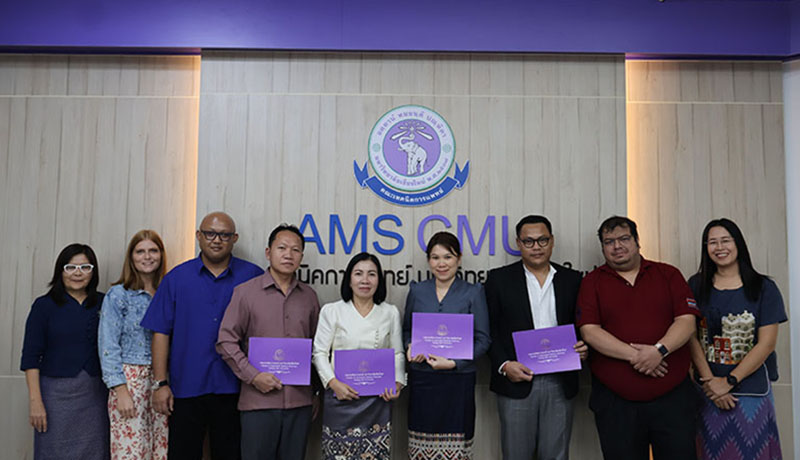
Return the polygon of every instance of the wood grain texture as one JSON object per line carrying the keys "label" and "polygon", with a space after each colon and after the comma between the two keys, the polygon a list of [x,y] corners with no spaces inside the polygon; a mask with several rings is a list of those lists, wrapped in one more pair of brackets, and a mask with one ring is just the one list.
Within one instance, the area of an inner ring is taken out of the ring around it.
{"label": "wood grain texture", "polygon": [[[25,387],[17,369],[25,319],[31,300],[43,291],[57,251],[76,238],[91,243],[99,253],[102,287],[118,276],[124,246],[131,234],[142,227],[156,228],[166,240],[170,266],[192,256],[194,224],[208,211],[222,209],[234,215],[241,236],[236,253],[265,266],[263,251],[269,231],[280,222],[299,223],[305,214],[313,214],[323,243],[307,245],[304,262],[311,268],[340,269],[349,261],[338,235],[331,254],[329,216],[338,215],[348,241],[360,215],[367,215],[366,242],[356,236],[353,251],[393,246],[393,241],[375,234],[371,221],[381,213],[399,216],[403,226],[384,225],[403,236],[406,249],[394,256],[381,258],[384,268],[425,272],[427,264],[416,233],[422,219],[435,213],[446,217],[465,245],[464,269],[483,270],[516,260],[503,250],[501,217],[507,215],[513,247],[513,225],[523,214],[544,213],[553,221],[556,240],[554,259],[587,271],[602,260],[594,232],[599,222],[610,214],[627,212],[639,222],[644,255],[676,264],[687,276],[697,268],[702,226],[712,217],[728,215],[743,227],[757,268],[772,275],[788,296],[785,216],[781,64],[741,62],[628,62],[614,56],[356,53],[216,52],[197,57],[0,55],[0,228],[12,242],[11,265],[0,274],[0,384],[24,401]],[[386,111],[401,104],[422,104],[437,110],[450,124],[457,138],[456,162],[471,161],[467,187],[430,206],[411,208],[391,206],[354,182],[352,161],[366,162],[366,139],[374,122]],[[476,458],[499,458],[498,425],[494,397],[488,390],[488,362],[479,362]],[[584,378],[577,402],[571,456],[580,459],[600,458],[594,423],[587,408],[588,378]],[[781,378],[775,391],[784,452],[792,452],[788,329],[783,327],[779,339]],[[31,453],[24,405],[14,404],[0,439],[22,458]],[[494,255],[488,255],[488,239],[478,255],[471,255],[467,229],[477,241],[487,217],[494,216]],[[405,411],[395,410],[394,458],[405,458]],[[322,303],[338,299],[338,285],[316,286]],[[390,286],[389,301],[403,309],[406,286]],[[434,220],[422,230],[423,241],[445,225]],[[469,228],[459,228],[459,215],[468,216]],[[308,458],[318,458],[314,444]]]}
{"label": "wood grain texture", "polygon": [[[643,255],[677,265],[686,277],[696,272],[700,260],[702,230],[710,219],[727,217],[735,221],[744,233],[755,268],[773,277],[787,302],[789,296],[786,220],[781,64],[774,62],[716,62],[628,61],[626,65],[628,96],[628,200],[630,216],[638,222]],[[791,384],[789,328],[785,324],[780,331],[777,347],[780,375],[775,392],[776,407],[792,407],[790,392],[776,389]],[[778,410],[783,452],[793,452],[792,417],[786,410]]]}
{"label": "wood grain texture", "polygon": [[65,245],[78,241],[91,245],[98,256],[101,291],[119,277],[128,239],[137,231],[145,227],[157,230],[165,241],[169,267],[193,255],[193,235],[196,194],[199,71],[200,57],[0,55],[0,185],[0,231],[10,242],[10,265],[0,272],[0,385],[13,402],[4,401],[5,423],[0,442],[14,452],[13,458],[30,458],[32,445],[27,421],[26,386],[18,369],[25,321],[33,299],[46,291],[56,256]]}
{"label": "wood grain texture", "polygon": [[33,430],[27,422],[28,408],[28,393],[24,376],[19,375],[11,376],[0,376],[0,393],[4,397],[0,399],[0,410],[5,415],[0,421],[0,427],[3,431],[2,439],[5,441],[3,451],[3,458],[23,460],[33,460]]}
{"label": "wood grain texture", "polygon": [[[264,266],[263,253],[269,231],[282,221],[299,225],[306,213],[314,217],[322,242],[307,244],[303,263],[310,269],[342,270],[352,255],[345,252],[338,232],[331,247],[331,214],[339,217],[347,244],[353,236],[359,216],[367,216],[366,241],[356,235],[352,252],[375,251],[373,243],[392,248],[396,243],[375,233],[371,222],[380,215],[391,214],[401,218],[403,226],[385,225],[402,236],[405,246],[400,254],[380,257],[385,269],[427,271],[426,257],[418,242],[418,225],[429,215],[440,215],[450,221],[450,230],[462,237],[465,270],[485,270],[517,260],[503,251],[503,216],[508,216],[509,244],[514,247],[514,224],[523,215],[542,212],[552,219],[557,243],[553,258],[588,270],[603,260],[593,232],[605,216],[626,210],[624,67],[621,57],[454,54],[343,53],[209,52],[203,55],[200,106],[197,217],[221,208],[235,217],[240,236],[235,253]],[[389,109],[406,104],[420,104],[434,109],[446,119],[456,136],[456,160],[461,167],[469,160],[470,174],[466,187],[431,205],[411,208],[390,205],[357,184],[353,176],[353,161],[366,162],[366,141],[376,120]],[[476,392],[478,410],[475,458],[500,458],[499,427],[494,396],[488,389],[489,361],[481,360]],[[572,447],[573,458],[599,458],[594,425],[586,408],[582,408]],[[406,458],[405,410],[395,410],[394,458]],[[336,283],[313,283],[322,303],[337,301],[339,288]],[[403,309],[407,286],[390,284],[388,301]],[[424,241],[446,224],[433,220],[420,231]],[[470,237],[476,246],[487,221],[486,236],[478,255],[471,254]],[[318,451],[311,451],[308,458],[317,458]],[[588,386],[581,391],[585,400]]]}
{"label": "wood grain texture", "polygon": [[[628,61],[628,78],[626,87],[629,102],[719,103],[728,103],[732,102],[764,104],[769,103],[782,104],[781,64],[779,62],[717,61],[643,61]],[[635,76],[630,73],[635,68]]]}

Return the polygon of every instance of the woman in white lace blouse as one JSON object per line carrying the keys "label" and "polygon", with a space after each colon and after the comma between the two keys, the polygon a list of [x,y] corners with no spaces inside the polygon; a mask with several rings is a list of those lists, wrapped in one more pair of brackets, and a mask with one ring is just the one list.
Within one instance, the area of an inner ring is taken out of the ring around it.
{"label": "woman in white lace blouse", "polygon": [[[396,307],[384,301],[386,297],[386,284],[379,260],[373,254],[361,253],[352,258],[348,264],[341,286],[342,300],[322,306],[314,340],[313,361],[322,382],[325,387],[322,442],[323,459],[346,459],[359,458],[390,459],[391,431],[391,401],[397,398],[405,382],[404,356],[400,315]],[[335,350],[382,349],[394,349],[395,385],[391,388],[386,388],[380,396],[360,396],[354,388],[336,378],[334,356]]]}

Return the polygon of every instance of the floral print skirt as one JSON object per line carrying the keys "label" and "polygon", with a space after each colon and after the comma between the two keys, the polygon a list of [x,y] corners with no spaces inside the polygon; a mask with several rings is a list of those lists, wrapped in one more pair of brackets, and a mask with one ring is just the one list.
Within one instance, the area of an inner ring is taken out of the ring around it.
{"label": "floral print skirt", "polygon": [[126,377],[128,390],[131,395],[135,410],[135,416],[127,420],[121,416],[117,409],[118,401],[114,390],[109,391],[108,404],[108,411],[110,422],[111,460],[166,460],[168,447],[168,423],[167,416],[156,412],[151,406],[151,396],[154,388],[151,367],[147,365],[139,365],[123,364],[123,370]]}

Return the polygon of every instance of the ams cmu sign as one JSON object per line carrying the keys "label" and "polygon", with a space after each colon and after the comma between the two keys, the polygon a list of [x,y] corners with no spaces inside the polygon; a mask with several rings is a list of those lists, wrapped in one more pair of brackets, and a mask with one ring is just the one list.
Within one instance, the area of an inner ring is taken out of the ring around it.
{"label": "ams cmu sign", "polygon": [[[363,188],[369,188],[381,198],[393,204],[408,206],[421,206],[433,203],[443,198],[455,188],[461,189],[467,180],[469,172],[469,161],[462,170],[455,161],[456,143],[450,126],[438,113],[426,107],[415,105],[404,105],[393,109],[383,115],[374,126],[368,139],[368,160],[362,168],[354,160],[354,171],[356,179]],[[369,177],[368,164],[376,175]],[[456,170],[452,176],[448,176],[454,165]]]}
{"label": "ams cmu sign", "polygon": [[[432,109],[417,105],[403,105],[389,111],[379,118],[373,127],[368,140],[368,159],[361,167],[356,160],[353,164],[355,177],[361,188],[368,188],[382,199],[394,205],[411,206],[425,206],[442,199],[455,189],[463,189],[469,174],[469,162],[464,163],[463,169],[455,162],[456,142],[449,124]],[[336,214],[329,214],[327,233],[324,225],[326,221],[309,213],[304,215],[299,228],[308,246],[314,247],[319,255],[336,254],[339,248],[346,254],[373,250],[382,255],[394,255],[402,252],[407,246],[406,236],[397,230],[405,225],[398,215],[387,213],[376,216],[358,215],[351,227]],[[486,215],[471,221],[469,216],[459,213],[453,221],[445,215],[431,214],[414,223],[413,239],[423,253],[426,249],[425,235],[427,226],[436,223],[453,232],[461,242],[464,252],[470,251],[474,256],[486,251],[490,257],[496,255],[498,243],[507,255],[519,256],[520,252],[514,247],[514,225],[507,216]],[[344,270],[322,265],[314,270],[307,264],[301,265],[298,275],[301,281],[318,285],[338,285],[340,277],[344,276]],[[414,270],[410,263],[403,268],[385,271],[387,282],[392,285],[406,285],[413,279],[420,281],[432,277],[430,271]],[[484,282],[488,269],[465,270],[458,275],[471,282]],[[374,175],[370,176],[370,166]]]}
{"label": "ams cmu sign", "polygon": [[[451,128],[442,116],[429,108],[417,105],[404,105],[392,109],[379,118],[373,127],[368,140],[368,158],[362,167],[354,160],[354,171],[356,179],[363,188],[368,188],[391,204],[409,206],[424,206],[442,199],[454,189],[462,189],[469,175],[469,161],[461,169],[455,161],[456,143]],[[305,214],[299,227],[307,243],[315,247],[320,255],[335,254],[340,243],[346,255],[356,251],[367,252],[370,239],[375,252],[384,255],[399,254],[406,246],[406,238],[395,229],[405,226],[400,217],[393,214],[383,214],[373,217],[371,226],[368,215],[357,215],[352,234],[338,214],[330,214],[327,240],[317,224],[322,222],[311,214]],[[446,229],[452,229],[465,248],[469,247],[476,256],[486,246],[490,256],[495,255],[497,242],[497,218],[493,215],[486,216],[481,229],[474,232],[467,215],[459,214],[454,222],[444,215],[432,214],[415,223],[417,244],[424,253],[426,246],[424,235],[427,224],[437,222]],[[520,253],[508,242],[513,240],[508,216],[502,216],[500,224],[502,235],[499,239],[506,253],[516,256]],[[375,175],[370,177],[370,166]]]}
{"label": "ams cmu sign", "polygon": [[[363,188],[369,188],[381,198],[392,204],[408,206],[424,206],[440,200],[453,190],[463,188],[469,174],[469,161],[461,169],[455,161],[456,142],[450,126],[439,114],[429,108],[416,105],[404,105],[393,109],[383,115],[375,124],[369,137],[367,162],[361,167],[354,161],[355,178]],[[305,214],[299,227],[307,244],[315,247],[320,255],[335,254],[339,245],[347,255],[355,251],[367,252],[369,243],[376,252],[383,255],[399,254],[406,246],[406,239],[397,229],[405,226],[400,217],[391,213],[377,216],[358,215],[352,228],[343,222],[338,214],[329,214],[327,238],[325,228],[317,225],[324,223],[312,214]],[[499,223],[496,215],[485,216],[480,230],[474,230],[467,215],[459,214],[454,222],[444,215],[432,214],[415,223],[415,238],[422,252],[426,249],[424,234],[427,225],[437,222],[446,229],[452,229],[464,247],[470,249],[475,256],[488,246],[488,255],[495,256],[498,239],[506,253],[516,257],[520,254],[513,246],[513,225],[507,216],[502,216]],[[367,168],[371,167],[375,175],[371,177]],[[499,224],[500,232],[495,231]]]}
{"label": "ams cmu sign", "polygon": [[[356,179],[362,188],[368,188],[391,204],[409,206],[424,206],[442,199],[454,189],[462,189],[469,175],[469,161],[461,169],[455,161],[456,143],[450,126],[441,115],[429,108],[417,105],[404,105],[392,109],[381,116],[372,128],[368,141],[368,158],[362,167],[354,160],[354,171]],[[305,214],[300,227],[306,242],[316,246],[319,254],[334,254],[339,240],[346,254],[357,250],[356,243],[360,236],[360,251],[366,251],[368,243],[368,215],[358,215],[351,238],[337,214],[330,214],[327,252],[323,237],[312,214]],[[390,226],[402,227],[403,223],[398,215],[382,214],[373,219],[372,231],[376,237],[371,246],[380,254],[391,255],[399,253],[404,249],[406,242],[402,234],[395,231]],[[486,241],[490,255],[494,255],[496,246],[495,215],[487,216],[476,243],[467,215],[458,215],[456,235],[464,243],[468,243],[474,254],[478,254]],[[424,231],[429,222],[439,221],[447,230],[453,226],[448,218],[442,215],[431,215],[422,219],[417,226],[416,238],[421,249],[425,251]],[[502,216],[502,244],[507,253],[514,255],[520,254],[508,242],[508,216]],[[370,166],[375,175],[370,177]]]}

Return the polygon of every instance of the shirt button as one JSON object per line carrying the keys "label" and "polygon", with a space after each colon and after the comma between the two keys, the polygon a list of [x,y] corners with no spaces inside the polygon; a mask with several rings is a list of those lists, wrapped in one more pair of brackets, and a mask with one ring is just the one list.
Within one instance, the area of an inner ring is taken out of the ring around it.
{"label": "shirt button", "polygon": [[213,321],[216,322],[219,320],[217,318],[213,318]]}

